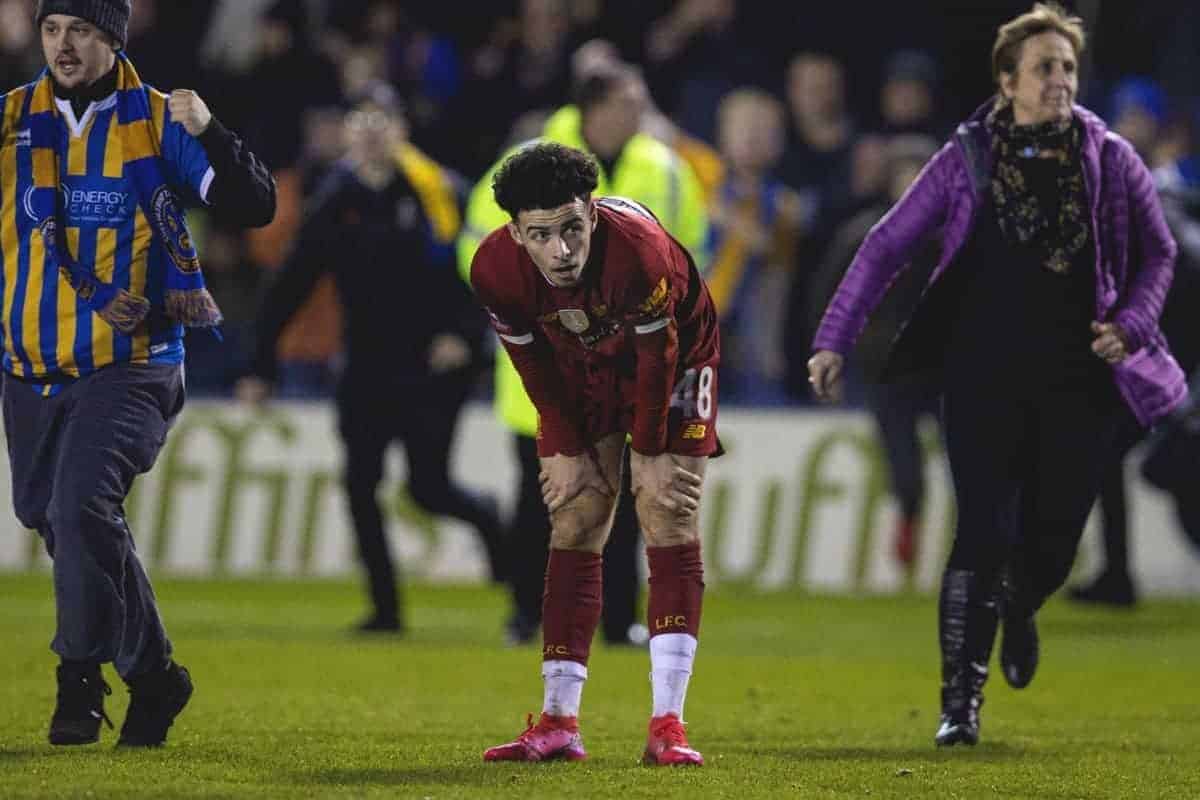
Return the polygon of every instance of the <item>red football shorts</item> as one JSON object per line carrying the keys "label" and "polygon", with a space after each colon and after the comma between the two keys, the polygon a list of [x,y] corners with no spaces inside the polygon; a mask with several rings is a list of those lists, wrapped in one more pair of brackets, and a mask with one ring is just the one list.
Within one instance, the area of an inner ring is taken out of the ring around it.
{"label": "red football shorts", "polygon": [[[671,396],[667,428],[667,452],[678,455],[715,457],[723,453],[716,431],[718,407],[718,376],[715,358],[686,369],[677,380]],[[632,432],[637,397],[634,376],[622,376],[613,371],[587,373],[581,369],[564,381],[569,403],[583,411],[584,433],[587,441],[594,442],[613,434]],[[554,455],[544,450],[539,439],[539,456]]]}

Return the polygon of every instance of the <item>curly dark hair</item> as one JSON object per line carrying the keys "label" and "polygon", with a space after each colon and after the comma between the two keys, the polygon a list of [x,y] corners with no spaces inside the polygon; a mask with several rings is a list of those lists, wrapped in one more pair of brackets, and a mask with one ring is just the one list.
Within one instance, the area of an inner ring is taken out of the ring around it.
{"label": "curly dark hair", "polygon": [[579,150],[555,143],[540,142],[522,148],[505,160],[495,175],[492,184],[495,200],[514,220],[521,211],[540,209],[552,209],[590,196],[598,186],[598,167],[592,156]]}

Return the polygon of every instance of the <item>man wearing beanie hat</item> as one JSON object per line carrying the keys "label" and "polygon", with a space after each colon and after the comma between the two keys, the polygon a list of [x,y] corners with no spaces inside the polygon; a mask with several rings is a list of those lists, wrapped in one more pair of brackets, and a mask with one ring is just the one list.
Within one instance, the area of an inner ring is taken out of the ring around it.
{"label": "man wearing beanie hat", "polygon": [[127,40],[128,25],[131,12],[131,0],[39,0],[36,21],[39,26],[46,17],[56,14],[71,16],[88,21],[110,37],[118,47],[124,47]]}
{"label": "man wearing beanie hat", "polygon": [[50,648],[59,656],[57,702],[48,733],[52,745],[84,744],[98,741],[105,694],[112,693],[101,674],[101,663],[111,661],[132,694],[118,745],[158,746],[194,691],[188,671],[174,661],[147,574],[137,555],[123,506],[136,475],[150,469],[183,402],[183,328],[218,325],[221,315],[206,288],[181,203],[203,203],[232,224],[265,225],[275,216],[275,185],[269,171],[211,113],[196,93],[179,89],[168,96],[145,85],[123,51],[131,10],[131,0],[40,0],[36,15],[47,68],[30,83],[0,96],[0,230],[3,411],[16,517],[40,534],[53,561],[57,629]]}

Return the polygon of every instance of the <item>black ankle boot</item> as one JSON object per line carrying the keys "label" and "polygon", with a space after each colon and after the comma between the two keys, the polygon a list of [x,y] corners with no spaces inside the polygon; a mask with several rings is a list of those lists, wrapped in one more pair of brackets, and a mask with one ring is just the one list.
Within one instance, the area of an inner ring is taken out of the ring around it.
{"label": "black ankle boot", "polygon": [[978,742],[980,726],[979,712],[983,702],[982,690],[988,676],[988,666],[998,624],[994,585],[983,585],[973,571],[948,569],[944,575],[939,604],[939,632],[942,657],[941,718],[935,741],[938,746],[973,745]]}
{"label": "black ankle boot", "polygon": [[89,744],[98,741],[101,722],[107,723],[110,729],[114,726],[104,711],[104,697],[111,694],[111,689],[103,679],[98,665],[64,664],[57,666],[57,701],[50,725],[48,739],[52,745],[74,745]]}
{"label": "black ankle boot", "polygon": [[1022,590],[1010,571],[1003,580],[1000,595],[1000,613],[1003,625],[1001,644],[1001,660],[1002,672],[1008,684],[1015,689],[1025,688],[1032,681],[1039,663],[1040,645],[1035,616],[1040,603],[1032,599],[1027,592]]}
{"label": "black ankle boot", "polygon": [[173,661],[169,661],[165,668],[158,669],[127,680],[131,697],[118,742],[118,747],[156,747],[164,744],[170,727],[191,698],[194,688],[187,669]]}

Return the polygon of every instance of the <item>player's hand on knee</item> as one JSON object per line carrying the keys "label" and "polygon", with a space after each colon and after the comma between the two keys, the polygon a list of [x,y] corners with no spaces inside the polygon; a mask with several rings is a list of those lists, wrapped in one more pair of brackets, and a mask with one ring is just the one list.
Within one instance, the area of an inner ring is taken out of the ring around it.
{"label": "player's hand on knee", "polygon": [[667,506],[683,517],[697,513],[702,494],[703,477],[676,464],[674,468],[674,473],[672,483],[667,493],[667,499],[671,502]]}
{"label": "player's hand on knee", "polygon": [[588,452],[575,456],[559,454],[541,459],[540,479],[543,499],[550,513],[554,513],[568,502],[576,498],[586,490],[591,489],[605,496],[615,495],[615,491],[605,479],[595,458]]}
{"label": "player's hand on knee", "polygon": [[634,491],[635,495],[645,492],[654,503],[679,516],[688,516],[697,512],[702,492],[703,478],[679,465],[668,452],[653,456],[642,455],[635,451],[630,455],[635,481]]}

